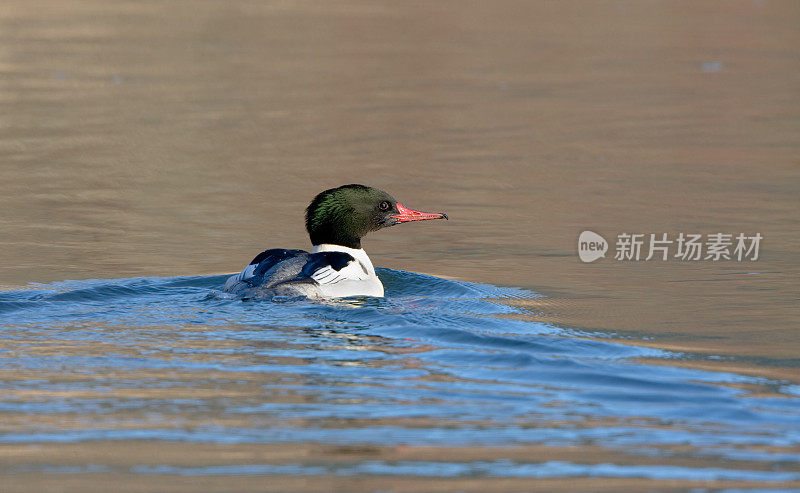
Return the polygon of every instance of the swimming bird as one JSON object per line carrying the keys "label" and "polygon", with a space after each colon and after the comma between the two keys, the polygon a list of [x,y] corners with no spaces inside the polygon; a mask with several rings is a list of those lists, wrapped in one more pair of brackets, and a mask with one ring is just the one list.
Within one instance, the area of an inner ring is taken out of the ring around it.
{"label": "swimming bird", "polygon": [[405,207],[384,191],[359,184],[350,184],[326,190],[318,194],[306,209],[305,224],[313,247],[311,253],[302,250],[270,249],[259,254],[238,274],[231,276],[226,282],[224,291],[244,298],[280,296],[318,298],[331,298],[353,296],[384,296],[384,289],[367,254],[361,246],[361,238],[370,232],[405,222],[448,218],[445,213],[422,212]]}

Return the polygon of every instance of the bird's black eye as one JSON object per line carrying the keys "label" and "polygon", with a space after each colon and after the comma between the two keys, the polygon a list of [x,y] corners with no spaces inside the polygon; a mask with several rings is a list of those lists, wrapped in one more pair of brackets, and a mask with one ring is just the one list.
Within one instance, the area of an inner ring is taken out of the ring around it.
{"label": "bird's black eye", "polygon": [[379,209],[382,211],[388,211],[391,207],[391,206],[390,202],[386,201],[384,201],[379,204]]}

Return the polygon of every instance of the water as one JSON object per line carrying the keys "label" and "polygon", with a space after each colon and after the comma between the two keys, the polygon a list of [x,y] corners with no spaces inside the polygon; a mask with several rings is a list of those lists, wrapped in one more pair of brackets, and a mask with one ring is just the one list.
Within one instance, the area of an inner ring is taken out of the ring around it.
{"label": "water", "polygon": [[[296,477],[401,476],[424,478],[631,478],[651,480],[738,482],[789,485],[800,483],[800,391],[787,382],[730,373],[696,370],[655,363],[706,357],[618,343],[610,334],[575,330],[520,319],[523,309],[511,307],[509,301],[541,298],[531,291],[455,281],[390,269],[379,269],[388,297],[315,302],[299,299],[241,301],[219,291],[227,276],[160,277],[56,282],[0,293],[3,369],[0,444],[50,446],[62,444],[107,443],[179,443],[191,450],[196,444],[226,446],[266,445],[355,447],[371,451],[363,457],[326,460],[317,455],[278,460],[225,460],[199,465],[143,457],[126,464],[102,461],[76,465],[38,459],[12,461],[1,467],[3,476],[96,474],[109,473],[137,476],[281,476]],[[435,446],[478,452],[476,457],[384,458],[376,451]],[[509,456],[500,447],[553,450],[552,458]],[[592,451],[589,455],[557,460],[570,449]]]}
{"label": "water", "polygon": [[[800,391],[797,213],[800,208],[797,137],[800,133],[800,3],[782,0],[533,2],[386,1],[42,0],[4,0],[0,6],[0,311],[0,490],[5,491],[453,491],[786,491],[798,489],[797,401]],[[355,181],[384,189],[410,208],[447,211],[451,221],[397,226],[366,236],[364,246],[390,288],[388,299],[329,304],[292,301],[242,303],[219,295],[220,273],[235,272],[265,248],[310,248],[303,226],[303,208],[319,191]],[[577,260],[576,240],[587,229],[613,240],[618,233],[763,235],[758,262]]]}

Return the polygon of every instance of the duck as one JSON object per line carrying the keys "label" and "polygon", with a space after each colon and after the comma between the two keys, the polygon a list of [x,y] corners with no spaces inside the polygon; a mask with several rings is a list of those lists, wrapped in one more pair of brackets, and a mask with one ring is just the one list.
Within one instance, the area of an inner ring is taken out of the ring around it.
{"label": "duck", "polygon": [[361,240],[368,233],[403,223],[448,218],[444,212],[423,212],[405,207],[385,191],[360,184],[349,184],[325,190],[316,195],[305,210],[305,224],[312,246],[311,252],[297,249],[269,249],[259,253],[240,273],[228,277],[223,288],[225,292],[243,299],[283,297],[328,298],[359,297],[384,297],[385,290],[368,255],[362,247]]}

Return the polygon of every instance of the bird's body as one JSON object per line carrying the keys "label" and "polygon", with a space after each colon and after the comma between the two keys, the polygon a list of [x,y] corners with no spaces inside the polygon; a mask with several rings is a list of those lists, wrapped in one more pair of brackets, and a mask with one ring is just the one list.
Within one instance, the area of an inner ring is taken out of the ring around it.
{"label": "bird's body", "polygon": [[371,262],[363,249],[352,249],[336,245],[323,244],[314,247],[311,253],[301,250],[272,249],[261,253],[240,273],[227,279],[225,291],[245,297],[288,296],[292,297],[301,296],[312,298],[329,298],[353,296],[383,296],[384,290]]}
{"label": "bird's body", "polygon": [[245,298],[283,296],[317,298],[333,298],[353,296],[384,296],[384,289],[367,254],[361,247],[361,237],[368,232],[405,222],[448,217],[442,213],[425,213],[405,208],[385,192],[361,185],[347,185],[324,191],[316,196],[306,210],[306,226],[314,246],[310,253],[303,250],[270,249],[259,254],[238,274],[231,276],[226,282],[224,291]]}

